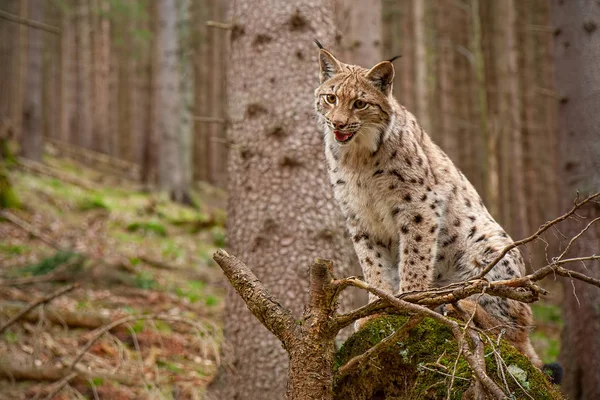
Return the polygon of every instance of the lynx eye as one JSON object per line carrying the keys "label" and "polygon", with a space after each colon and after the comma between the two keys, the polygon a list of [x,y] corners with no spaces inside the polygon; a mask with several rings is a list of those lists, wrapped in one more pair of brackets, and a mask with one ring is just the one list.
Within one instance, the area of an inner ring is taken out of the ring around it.
{"label": "lynx eye", "polygon": [[365,109],[368,105],[369,104],[364,101],[359,99],[354,102],[354,108],[358,110],[360,110]]}
{"label": "lynx eye", "polygon": [[335,105],[337,100],[337,97],[333,94],[328,94],[324,96],[326,102],[331,105]]}

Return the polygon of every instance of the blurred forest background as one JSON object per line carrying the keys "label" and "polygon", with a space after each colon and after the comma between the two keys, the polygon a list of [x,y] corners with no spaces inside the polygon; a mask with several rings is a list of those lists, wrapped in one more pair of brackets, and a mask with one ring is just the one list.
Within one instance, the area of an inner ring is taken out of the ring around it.
{"label": "blurred forest background", "polygon": [[[253,156],[236,138],[244,121],[269,115],[260,105],[234,116],[241,86],[231,90],[232,73],[245,59],[231,57],[231,47],[243,41],[246,57],[261,58],[279,38],[268,34],[250,36],[251,29],[240,22],[255,2],[234,0],[1,0],[0,13],[0,185],[14,193],[2,200],[3,213],[0,222],[0,314],[4,323],[34,297],[42,299],[56,290],[55,282],[74,281],[85,287],[53,301],[54,305],[0,332],[0,358],[11,380],[0,381],[0,397],[61,394],[124,398],[142,392],[160,397],[191,398],[213,378],[219,361],[224,289],[210,255],[216,247],[224,246],[227,190],[244,184],[238,161]],[[561,165],[558,108],[568,100],[557,91],[555,81],[555,41],[560,32],[553,24],[551,1],[420,0],[336,1],[326,4],[338,33],[318,38],[343,61],[368,66],[397,55],[394,93],[477,188],[491,213],[516,240],[535,232],[542,223],[559,215],[574,200],[574,191],[565,199],[560,187]],[[548,281],[552,296],[534,307],[537,326],[533,344],[546,361],[556,361],[560,348],[562,286]],[[288,23],[300,39],[289,46],[300,49],[285,62],[310,69],[308,87],[317,87],[317,51],[311,39],[320,29],[303,29],[311,20],[301,1]],[[545,265],[559,233],[524,248],[529,267]],[[65,373],[61,365],[86,364],[87,372]],[[92,342],[82,359],[77,352],[91,336],[111,332]],[[164,312],[161,324],[133,317]],[[255,4],[295,8],[294,3],[281,0]],[[294,159],[284,157],[277,165],[282,169],[294,167]],[[240,195],[230,192],[229,216]],[[283,131],[276,127],[268,140],[280,140]],[[591,34],[597,26],[583,24],[582,35]],[[261,82],[267,71],[253,71]],[[292,82],[278,81],[279,87],[292,87]],[[108,323],[124,320],[104,331]]]}

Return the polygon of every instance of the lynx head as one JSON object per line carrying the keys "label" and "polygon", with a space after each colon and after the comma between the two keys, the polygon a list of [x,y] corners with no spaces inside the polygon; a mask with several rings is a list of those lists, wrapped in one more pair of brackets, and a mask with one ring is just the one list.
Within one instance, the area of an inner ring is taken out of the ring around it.
{"label": "lynx head", "polygon": [[378,146],[383,134],[391,121],[393,113],[392,83],[394,76],[394,67],[390,61],[382,61],[369,70],[358,66],[341,63],[331,53],[319,46],[320,80],[320,85],[315,92],[315,107],[319,118],[325,126],[325,133],[332,141],[342,145],[361,148],[366,147],[372,150]]}

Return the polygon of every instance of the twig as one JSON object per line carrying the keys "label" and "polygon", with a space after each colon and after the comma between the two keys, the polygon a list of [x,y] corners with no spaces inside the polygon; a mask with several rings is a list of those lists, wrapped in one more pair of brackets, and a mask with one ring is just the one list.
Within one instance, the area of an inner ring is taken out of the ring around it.
{"label": "twig", "polygon": [[26,25],[30,27],[38,29],[54,34],[61,35],[61,29],[44,23],[28,19],[22,18],[16,15],[7,12],[0,9],[0,17],[13,22]]}
{"label": "twig", "polygon": [[567,254],[571,247],[573,243],[583,235],[592,225],[598,221],[600,221],[600,217],[597,217],[588,223],[578,234],[571,238],[569,242],[563,252],[557,257],[556,258],[557,261],[560,260]]}
{"label": "twig", "polygon": [[76,372],[72,372],[72,373],[64,377],[64,378],[57,382],[52,385],[48,394],[43,400],[51,400],[53,399],[55,395],[57,395],[68,382],[73,379],[78,375]]}
{"label": "twig", "polygon": [[593,200],[600,197],[600,192],[598,192],[589,196],[585,199],[578,203],[576,199],[573,207],[568,212],[553,220],[545,223],[532,235],[524,239],[513,242],[512,244],[504,248],[502,252],[484,268],[476,278],[479,279],[484,278],[485,276],[508,252],[517,247],[530,242],[536,239],[549,228],[568,218],[584,205]]}
{"label": "twig", "polygon": [[33,303],[14,316],[8,321],[0,327],[0,333],[4,332],[5,330],[29,312],[38,306],[49,302],[58,297],[80,286],[78,283],[74,283],[67,286],[63,287],[56,291],[52,293]]}

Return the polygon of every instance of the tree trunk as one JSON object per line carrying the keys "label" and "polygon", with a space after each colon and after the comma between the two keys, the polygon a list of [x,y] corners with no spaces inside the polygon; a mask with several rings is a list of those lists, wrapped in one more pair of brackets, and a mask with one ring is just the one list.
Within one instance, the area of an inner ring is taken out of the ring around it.
{"label": "tree trunk", "polygon": [[[207,99],[206,93],[209,80],[207,76],[209,71],[206,56],[208,44],[208,33],[207,29],[214,29],[206,27],[206,22],[209,18],[209,11],[208,0],[198,0],[193,3],[192,8],[193,27],[194,33],[193,49],[194,59],[193,63],[194,67],[194,116],[208,116],[207,111]],[[209,123],[198,120],[194,120],[194,131],[193,135],[194,149],[194,178],[203,181],[208,181],[209,171],[207,160]]]}
{"label": "tree trunk", "polygon": [[[141,144],[142,148],[141,175],[141,180],[145,185],[149,186],[157,182],[158,155],[158,133],[156,121],[158,116],[157,103],[156,76],[158,65],[158,51],[156,38],[156,34],[153,34],[150,40],[149,49],[149,58],[147,68],[146,106],[147,108],[146,113],[148,118],[147,129],[143,132],[143,136]],[[157,32],[158,22],[158,18],[157,5],[155,1],[150,1],[147,8],[149,16],[149,30],[154,33]]]}
{"label": "tree trunk", "polygon": [[178,49],[178,35],[177,24],[178,20],[177,5],[176,0],[161,0],[157,5],[158,21],[156,36],[156,87],[157,91],[156,106],[156,118],[159,140],[159,184],[162,189],[168,192],[172,200],[180,202],[189,202],[189,188],[186,184],[185,175],[183,168],[183,156],[181,142],[181,100]]}
{"label": "tree trunk", "polygon": [[[41,161],[43,148],[42,92],[42,66],[44,35],[44,31],[37,29],[31,29],[29,33],[29,43],[28,66],[26,75],[27,81],[26,86],[26,91],[24,99],[22,132],[20,138],[22,153],[24,157],[37,161]],[[29,5],[29,18],[36,21],[43,21],[45,4],[43,0],[30,0]]]}
{"label": "tree trunk", "polygon": [[[334,202],[328,181],[323,153],[322,134],[314,123],[312,94],[318,83],[317,47],[311,42],[314,37],[327,44],[334,43],[334,23],[327,0],[290,2],[283,0],[254,0],[243,2],[233,2],[228,20],[236,22],[231,32],[231,54],[227,68],[230,128],[229,179],[228,237],[230,250],[249,264],[256,275],[286,307],[297,316],[301,315],[307,294],[308,265],[317,257],[332,258],[337,266],[350,266],[352,252],[338,208]],[[225,328],[226,350],[223,367],[209,392],[215,399],[281,399],[285,393],[288,358],[278,341],[251,315],[238,295],[230,289],[227,295]],[[339,269],[336,274],[343,277],[348,271]]]}
{"label": "tree trunk", "polygon": [[439,57],[438,78],[439,103],[438,118],[438,125],[440,142],[440,146],[448,155],[451,159],[455,161],[459,159],[459,129],[457,125],[459,121],[457,114],[458,92],[455,86],[456,81],[452,77],[458,74],[455,68],[455,58],[457,54],[454,49],[458,39],[456,32],[461,27],[457,25],[458,21],[457,14],[461,11],[449,0],[438,0],[436,12],[436,22],[438,34]]}
{"label": "tree trunk", "polygon": [[109,10],[109,6],[106,0],[93,0],[93,18],[94,24],[93,37],[94,63],[93,61],[94,73],[94,115],[93,148],[98,151],[108,153],[109,149],[109,131],[108,127],[109,93],[109,85],[110,61],[111,52],[110,43],[110,23],[105,15]]}
{"label": "tree trunk", "polygon": [[429,116],[429,97],[427,79],[428,78],[427,63],[425,28],[426,23],[425,16],[425,0],[413,0],[414,38],[415,56],[414,60],[415,64],[415,92],[416,106],[414,112],[423,128],[430,133],[432,128]]}
{"label": "tree trunk", "polygon": [[86,148],[90,148],[92,141],[92,129],[93,123],[92,118],[91,89],[92,85],[91,78],[91,70],[90,21],[90,12],[88,0],[81,0],[76,2],[75,9],[77,24],[76,42],[77,46],[77,85],[76,89],[77,105],[75,111],[77,115],[77,129],[76,136],[78,140],[76,143]]}
{"label": "tree trunk", "polygon": [[[23,124],[23,113],[24,99],[27,77],[29,45],[28,46],[29,29],[26,25],[20,24],[18,30],[18,41],[14,67],[17,73],[13,85],[15,95],[12,110],[12,116],[15,138],[20,140]],[[29,0],[20,0],[19,5],[19,17],[27,19],[29,16]]]}
{"label": "tree trunk", "polygon": [[[597,25],[600,21],[600,7],[593,1],[566,2],[554,0],[552,4],[553,24],[555,28],[555,53],[557,90],[560,97],[558,120],[558,132],[561,143],[560,168],[564,183],[562,189],[563,208],[569,208],[577,190],[581,199],[600,188],[600,140],[598,128],[600,124],[600,71],[598,67],[600,60],[600,32]],[[597,364],[600,357],[600,290],[584,283],[565,280],[563,311],[564,324],[560,358],[565,370],[563,389],[569,399],[600,399],[600,369]],[[600,241],[600,224],[595,224],[573,245],[570,254],[576,256],[597,254]],[[584,219],[583,224],[571,219],[565,237],[571,237],[593,219],[600,217],[600,207],[597,203],[577,212]],[[600,261],[583,264],[574,262],[572,269],[600,279]]]}

